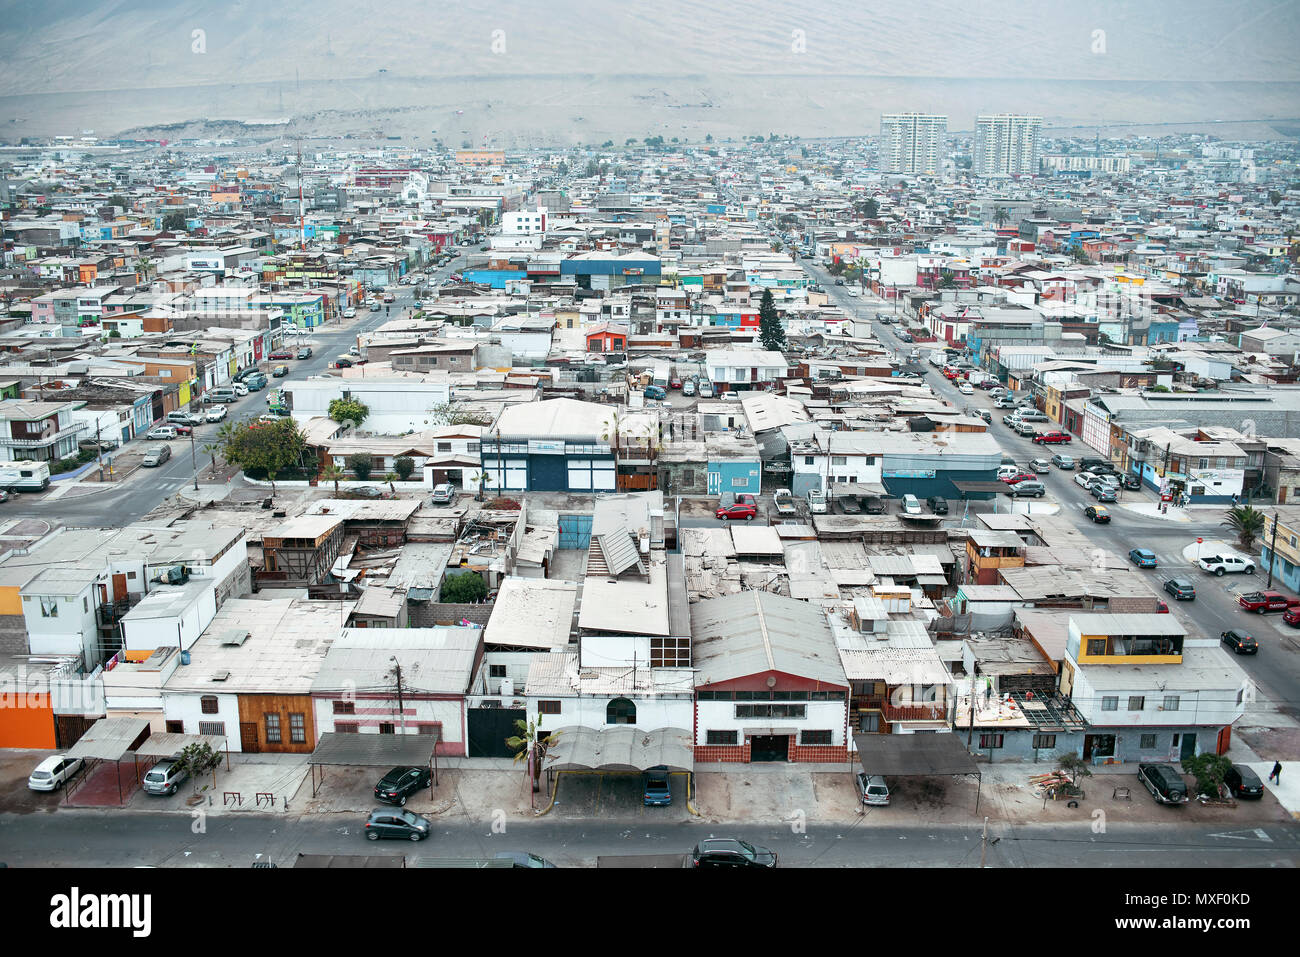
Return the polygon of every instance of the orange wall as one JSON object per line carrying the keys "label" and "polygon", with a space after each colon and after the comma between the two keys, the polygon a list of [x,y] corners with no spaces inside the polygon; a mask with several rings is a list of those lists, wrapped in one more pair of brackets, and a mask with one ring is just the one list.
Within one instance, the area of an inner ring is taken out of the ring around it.
{"label": "orange wall", "polygon": [[0,692],[0,748],[54,749],[56,745],[54,717],[48,694],[22,693],[15,691]]}

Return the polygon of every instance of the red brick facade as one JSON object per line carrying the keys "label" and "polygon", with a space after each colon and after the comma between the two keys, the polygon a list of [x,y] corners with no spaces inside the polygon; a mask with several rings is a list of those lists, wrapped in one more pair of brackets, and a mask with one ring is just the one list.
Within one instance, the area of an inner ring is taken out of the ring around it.
{"label": "red brick facade", "polygon": [[[788,760],[792,763],[847,763],[849,759],[847,747],[829,745],[805,746],[797,744],[797,740],[792,735]],[[751,759],[751,744],[747,735],[743,744],[730,746],[704,745],[695,745],[694,750],[695,761],[701,763],[749,763]]]}

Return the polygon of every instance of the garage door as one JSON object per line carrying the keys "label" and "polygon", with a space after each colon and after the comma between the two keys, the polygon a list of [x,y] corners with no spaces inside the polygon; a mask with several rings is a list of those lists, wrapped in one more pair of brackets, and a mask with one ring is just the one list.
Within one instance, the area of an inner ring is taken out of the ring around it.
{"label": "garage door", "polygon": [[490,491],[503,489],[508,490],[524,490],[527,486],[528,464],[526,459],[506,459],[501,463],[504,467],[504,482],[502,478],[502,469],[498,468],[494,459],[488,459],[482,472],[492,480],[486,488]]}
{"label": "garage door", "polygon": [[559,540],[559,549],[580,549],[585,550],[589,547],[593,516],[589,515],[560,515],[559,520],[560,535]]}

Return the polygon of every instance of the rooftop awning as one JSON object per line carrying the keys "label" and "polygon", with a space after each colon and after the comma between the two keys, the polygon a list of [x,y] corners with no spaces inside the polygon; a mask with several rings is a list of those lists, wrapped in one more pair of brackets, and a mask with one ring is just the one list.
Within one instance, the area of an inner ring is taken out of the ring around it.
{"label": "rooftop awning", "polygon": [[547,771],[568,770],[641,771],[661,766],[676,771],[693,771],[693,756],[692,735],[688,729],[668,728],[646,731],[628,726],[613,726],[601,729],[573,726],[553,732],[555,741],[547,750],[543,765]]}
{"label": "rooftop awning", "polygon": [[952,484],[958,490],[964,492],[996,493],[1000,493],[1007,488],[1006,484],[999,481],[953,481]]}
{"label": "rooftop awning", "polygon": [[853,483],[831,483],[831,498],[846,496],[885,496],[889,494],[882,484],[869,482],[855,482]]}
{"label": "rooftop awning", "polygon": [[331,732],[322,734],[309,760],[309,764],[370,767],[415,766],[429,765],[441,735],[436,731],[431,734],[370,734]]}
{"label": "rooftop awning", "polygon": [[169,758],[179,754],[188,745],[206,743],[215,752],[223,751],[226,747],[226,737],[222,735],[189,734],[167,732],[153,734],[136,749],[136,755]]}
{"label": "rooftop awning", "polygon": [[854,740],[863,769],[868,774],[898,777],[943,775],[980,774],[978,765],[957,734],[948,731],[929,734],[856,734]]}
{"label": "rooftop awning", "polygon": [[66,753],[65,757],[119,762],[131,750],[141,736],[149,734],[149,721],[143,718],[123,717],[98,719]]}

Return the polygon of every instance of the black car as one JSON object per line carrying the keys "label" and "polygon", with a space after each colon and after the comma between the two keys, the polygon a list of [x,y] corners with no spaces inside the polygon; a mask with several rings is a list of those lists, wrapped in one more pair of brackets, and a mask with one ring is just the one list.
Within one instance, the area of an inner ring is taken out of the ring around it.
{"label": "black car", "polygon": [[862,513],[862,509],[858,500],[851,496],[846,496],[838,499],[838,503],[841,510],[844,514],[853,515],[857,515]]}
{"label": "black car", "polygon": [[1245,632],[1237,629],[1221,632],[1221,641],[1237,654],[1256,654],[1259,649],[1257,640]]}
{"label": "black car", "polygon": [[1121,483],[1123,488],[1131,490],[1139,490],[1143,487],[1139,477],[1131,473],[1124,476]]}
{"label": "black car", "polygon": [[755,846],[737,839],[720,839],[714,838],[701,841],[692,851],[691,862],[694,867],[771,868],[777,866],[777,854],[769,849]]}
{"label": "black car", "polygon": [[944,497],[933,496],[926,499],[928,506],[934,514],[941,515],[945,515],[949,514],[949,510],[947,502]]}
{"label": "black car", "polygon": [[1255,799],[1263,798],[1264,786],[1254,771],[1248,767],[1234,764],[1224,774],[1223,782],[1228,788],[1233,797]]}
{"label": "black car", "polygon": [[1189,801],[1188,789],[1182,777],[1172,766],[1165,764],[1138,764],[1138,776],[1143,785],[1150,791],[1158,803],[1167,804],[1183,804]]}
{"label": "black car", "polygon": [[915,341],[914,336],[910,333],[905,331],[898,334],[898,339],[903,342],[911,343]]}
{"label": "black car", "polygon": [[381,498],[383,494],[382,490],[376,487],[370,486],[362,486],[354,488],[345,489],[345,497],[350,498],[373,499]]}
{"label": "black car", "polygon": [[370,814],[363,829],[367,839],[396,838],[417,841],[427,838],[431,832],[431,822],[422,816],[409,811],[396,809],[375,809]]}
{"label": "black car", "polygon": [[1178,579],[1176,578],[1165,581],[1163,588],[1168,593],[1173,596],[1176,600],[1194,600],[1196,595],[1194,586],[1185,579]]}
{"label": "black car", "polygon": [[419,790],[429,787],[431,783],[431,776],[428,768],[407,767],[395,767],[386,774],[374,788],[375,799],[388,803],[404,806],[408,798]]}

